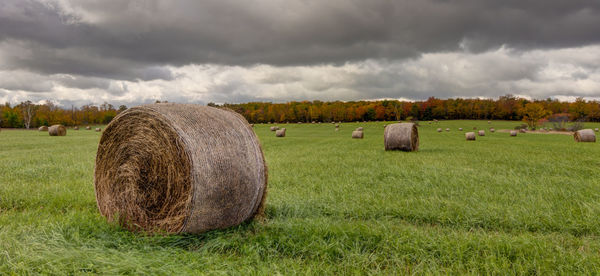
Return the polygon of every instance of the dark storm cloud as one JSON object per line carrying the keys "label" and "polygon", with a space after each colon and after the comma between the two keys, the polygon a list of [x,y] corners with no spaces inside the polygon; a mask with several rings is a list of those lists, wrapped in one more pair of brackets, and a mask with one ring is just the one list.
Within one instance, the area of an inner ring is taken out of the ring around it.
{"label": "dark storm cloud", "polygon": [[2,66],[22,68],[45,73],[65,73],[125,79],[171,79],[170,74],[152,69],[139,71],[131,68],[155,68],[167,64],[175,66],[194,63],[250,64],[257,63],[284,65],[339,63],[370,58],[399,59],[414,57],[422,53],[463,50],[479,52],[505,45],[518,50],[579,46],[600,42],[600,1],[590,0],[498,1],[494,0],[356,1],[337,0],[323,1],[286,1],[266,0],[249,2],[231,1],[120,1],[115,0],[95,1],[53,1],[5,0],[0,3],[0,41],[10,45],[26,45],[27,53],[21,53],[16,46]]}

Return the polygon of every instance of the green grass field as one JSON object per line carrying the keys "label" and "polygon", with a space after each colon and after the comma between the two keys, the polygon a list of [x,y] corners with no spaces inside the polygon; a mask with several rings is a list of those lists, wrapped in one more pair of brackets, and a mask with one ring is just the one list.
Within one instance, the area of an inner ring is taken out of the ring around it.
{"label": "green grass field", "polygon": [[[0,135],[0,274],[25,274],[29,273],[68,274],[92,273],[111,274],[239,274],[331,274],[490,273],[547,274],[598,273],[600,269],[600,145],[596,143],[575,143],[571,135],[521,134],[517,137],[509,137],[508,133],[488,133],[468,143],[457,127],[472,131],[472,127],[504,129],[512,128],[521,122],[442,121],[438,124],[421,123],[419,152],[385,152],[383,144],[383,123],[345,123],[337,133],[332,124],[279,125],[287,128],[287,138],[278,138],[264,125],[255,125],[269,166],[269,191],[265,221],[248,223],[231,229],[198,235],[151,236],[131,233],[108,223],[98,212],[94,195],[93,176],[95,153],[100,134],[92,131],[69,129],[67,137],[49,137],[47,133],[19,130],[1,130]],[[351,131],[359,125],[365,127],[365,140],[350,139]],[[452,128],[451,132],[436,133],[437,127]],[[600,125],[589,123],[585,127],[594,128]]]}

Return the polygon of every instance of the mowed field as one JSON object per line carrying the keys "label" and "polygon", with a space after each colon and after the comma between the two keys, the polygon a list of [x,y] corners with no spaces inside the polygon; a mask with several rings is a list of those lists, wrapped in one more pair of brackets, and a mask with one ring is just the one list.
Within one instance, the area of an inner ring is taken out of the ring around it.
{"label": "mowed field", "polygon": [[[255,125],[269,168],[269,185],[265,220],[252,222],[230,229],[198,235],[151,236],[129,232],[107,222],[98,212],[94,195],[93,174],[96,149],[101,134],[93,131],[69,129],[66,137],[50,137],[44,132],[3,129],[0,133],[0,274],[48,273],[61,274],[99,273],[164,274],[232,273],[237,274],[330,274],[491,273],[547,274],[552,273],[596,273],[600,271],[600,143],[575,143],[572,136],[528,133],[512,137],[507,133],[489,133],[488,128],[511,129],[522,122],[441,121],[437,124],[420,123],[420,152],[384,152],[383,123],[344,123],[336,133],[332,124],[279,124],[287,129],[286,138],[276,138],[269,125]],[[475,126],[486,131],[486,136],[467,142],[463,136]],[[350,139],[351,131],[358,126],[364,126],[365,139]],[[452,128],[450,132],[436,133],[437,127]],[[600,128],[600,124],[586,123],[585,128]]]}

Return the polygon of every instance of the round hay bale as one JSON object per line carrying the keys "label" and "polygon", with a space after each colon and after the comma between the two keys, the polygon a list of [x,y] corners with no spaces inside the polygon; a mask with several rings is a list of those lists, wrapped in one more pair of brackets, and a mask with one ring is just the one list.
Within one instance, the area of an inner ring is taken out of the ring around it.
{"label": "round hay bale", "polygon": [[581,129],[583,130],[579,130],[574,133],[574,138],[576,142],[596,142],[596,137],[595,132],[591,129]]}
{"label": "round hay bale", "polygon": [[48,128],[48,132],[50,136],[66,136],[67,130],[63,125],[57,124],[59,125],[53,125]]}
{"label": "round hay bale", "polygon": [[97,132],[101,132],[101,128],[95,128],[96,133]]}
{"label": "round hay bale", "polygon": [[595,132],[599,132],[599,128],[595,128],[594,130]]}
{"label": "round hay bale", "polygon": [[485,136],[485,131],[483,130],[479,130],[478,132],[478,136]]}
{"label": "round hay bale", "polygon": [[517,131],[515,130],[511,130],[510,132],[510,136],[514,136],[513,137],[517,136]]}
{"label": "round hay bale", "polygon": [[392,150],[411,151],[417,151],[419,144],[418,129],[414,123],[394,123],[386,126],[384,132],[384,143],[386,151]]}
{"label": "round hay bale", "polygon": [[449,132],[450,130],[450,128],[446,128],[446,132]]}
{"label": "round hay bale", "polygon": [[463,131],[463,128],[460,128],[457,130],[462,131]]}
{"label": "round hay bale", "polygon": [[494,128],[490,128],[490,132],[494,133],[495,131],[495,129]]}
{"label": "round hay bale", "polygon": [[466,134],[465,132],[465,137],[467,141],[476,140],[476,137],[475,132],[467,132]]}
{"label": "round hay bale", "polygon": [[79,130],[79,127],[78,126],[74,126],[73,129],[75,130]]}
{"label": "round hay bale", "polygon": [[352,132],[352,138],[355,139],[363,139],[364,133],[363,135],[363,131],[359,130],[356,130]]}
{"label": "round hay bale", "polygon": [[487,121],[488,124],[491,124],[491,121]]}
{"label": "round hay bale", "polygon": [[358,131],[363,131],[363,127],[359,127],[354,130]]}
{"label": "round hay bale", "polygon": [[286,132],[286,128],[283,128],[276,131],[276,137],[285,137]]}
{"label": "round hay bale", "polygon": [[520,131],[518,132],[525,133],[526,133],[526,129],[522,128],[518,130]]}
{"label": "round hay bale", "polygon": [[271,129],[269,130],[274,131],[279,130],[279,127],[275,126],[273,126],[269,128]]}
{"label": "round hay bale", "polygon": [[121,113],[111,121],[103,133],[98,148],[95,170],[95,185],[96,197],[100,213],[110,221],[118,220],[121,225],[133,231],[180,233],[198,233],[234,226],[251,219],[262,212],[266,195],[267,179],[267,168],[258,138],[242,116],[232,111],[199,105],[166,103],[159,103],[131,108]]}
{"label": "round hay bale", "polygon": [[441,128],[437,128],[437,132],[442,132],[442,129]]}
{"label": "round hay bale", "polygon": [[91,130],[91,126],[86,126],[85,130],[86,129],[87,130]]}
{"label": "round hay bale", "polygon": [[48,131],[48,126],[40,126],[38,129],[38,131]]}

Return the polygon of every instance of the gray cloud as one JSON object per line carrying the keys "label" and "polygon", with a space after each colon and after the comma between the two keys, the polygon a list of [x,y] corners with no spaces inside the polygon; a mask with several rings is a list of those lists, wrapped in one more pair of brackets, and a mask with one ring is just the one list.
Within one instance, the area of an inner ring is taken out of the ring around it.
{"label": "gray cloud", "polygon": [[557,95],[598,97],[599,56],[600,32],[600,2],[596,0],[497,1],[493,0],[371,0],[289,1],[259,0],[248,3],[230,0],[129,1],[111,0],[0,0],[0,73],[8,74],[0,82],[4,100],[17,100],[29,97],[54,97],[62,102],[79,103],[110,101],[126,103],[139,103],[162,99],[198,102],[280,101],[313,99],[336,100],[387,98],[423,99],[428,97],[483,96],[492,97],[507,93],[544,97]]}

